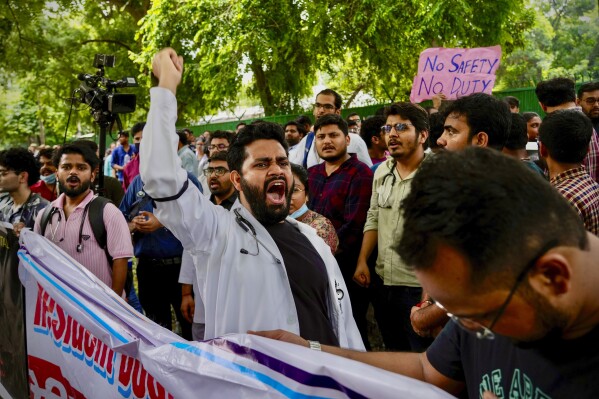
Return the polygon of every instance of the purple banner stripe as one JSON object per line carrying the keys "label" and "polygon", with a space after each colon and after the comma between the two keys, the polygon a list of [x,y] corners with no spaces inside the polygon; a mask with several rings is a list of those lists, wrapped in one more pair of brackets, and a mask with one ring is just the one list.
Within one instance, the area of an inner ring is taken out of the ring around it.
{"label": "purple banner stripe", "polygon": [[255,350],[226,340],[221,338],[216,338],[209,343],[218,347],[225,348],[238,355],[256,362],[301,384],[314,387],[333,389],[345,393],[349,398],[366,399],[366,397],[343,385],[331,377],[312,374],[261,352]]}

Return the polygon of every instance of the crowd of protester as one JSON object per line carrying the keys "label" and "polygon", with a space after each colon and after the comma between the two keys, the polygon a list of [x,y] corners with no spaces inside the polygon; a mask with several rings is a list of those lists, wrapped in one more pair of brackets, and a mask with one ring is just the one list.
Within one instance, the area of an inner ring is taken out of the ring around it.
{"label": "crowd of protester", "polygon": [[[11,148],[0,152],[0,220],[45,235],[150,319],[173,330],[173,312],[183,338],[199,340],[248,331],[344,356],[435,384],[451,393],[473,397],[496,388],[535,392],[536,397],[586,396],[599,392],[599,384],[592,379],[599,371],[595,341],[599,336],[599,300],[593,285],[599,277],[599,136],[599,82],[584,83],[576,94],[573,80],[560,78],[539,82],[535,92],[546,116],[521,111],[517,97],[498,98],[480,93],[450,101],[440,93],[427,110],[409,102],[394,103],[370,115],[341,117],[342,97],[330,88],[316,94],[312,119],[305,115],[282,125],[261,121],[239,124],[234,131],[208,131],[196,137],[191,129],[175,130],[176,94],[183,64],[167,50],[157,54],[153,67],[160,86],[151,90],[151,106],[147,121],[136,124],[106,151],[104,165],[99,165],[97,144],[82,139],[59,147]],[[387,352],[370,352],[366,314],[371,306]],[[139,301],[130,274],[132,257],[136,259]],[[557,343],[570,351],[558,358],[548,348]]]}

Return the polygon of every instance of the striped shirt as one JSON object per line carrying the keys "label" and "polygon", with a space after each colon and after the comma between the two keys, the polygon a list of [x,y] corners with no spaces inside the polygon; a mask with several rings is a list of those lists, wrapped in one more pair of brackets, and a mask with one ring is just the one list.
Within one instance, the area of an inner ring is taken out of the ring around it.
{"label": "striped shirt", "polygon": [[[95,195],[91,190],[88,194],[66,219],[64,212],[65,193],[62,194],[50,205],[59,209],[55,212],[47,224],[44,236],[52,241],[97,277],[109,287],[112,287],[112,272],[105,251],[101,248],[95,239],[89,220],[89,214],[83,224],[82,239],[82,250],[78,253],[79,232],[84,209]],[[122,213],[111,202],[104,207],[103,219],[106,230],[108,251],[113,259],[128,258],[133,257],[133,248],[127,223]],[[34,231],[40,233],[40,225],[43,212],[39,212],[36,220]]]}
{"label": "striped shirt", "polygon": [[580,167],[567,170],[561,173],[550,180],[551,184],[564,196],[581,217],[587,230],[596,235],[599,235],[599,184],[592,179],[584,167]]}
{"label": "striped shirt", "polygon": [[589,145],[588,153],[583,160],[583,164],[591,178],[595,181],[599,183],[599,137],[597,131],[593,130]]}

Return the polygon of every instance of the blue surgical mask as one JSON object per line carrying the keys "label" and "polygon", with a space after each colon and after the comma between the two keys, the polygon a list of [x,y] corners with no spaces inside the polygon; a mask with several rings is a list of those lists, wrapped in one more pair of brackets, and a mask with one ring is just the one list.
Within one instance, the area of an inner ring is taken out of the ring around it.
{"label": "blue surgical mask", "polygon": [[290,215],[289,216],[294,219],[296,219],[299,217],[300,217],[306,213],[309,209],[306,203],[301,207]]}
{"label": "blue surgical mask", "polygon": [[40,179],[46,183],[47,184],[52,185],[56,183],[56,174],[54,173],[46,176],[40,176]]}

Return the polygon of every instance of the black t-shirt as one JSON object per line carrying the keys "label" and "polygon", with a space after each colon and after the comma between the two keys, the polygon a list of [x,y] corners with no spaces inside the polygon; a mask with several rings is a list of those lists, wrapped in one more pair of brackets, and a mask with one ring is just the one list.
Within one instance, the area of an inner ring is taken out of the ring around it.
{"label": "black t-shirt", "polygon": [[324,344],[338,346],[339,342],[333,331],[328,315],[328,307],[329,283],[325,263],[307,238],[296,228],[286,221],[265,227],[274,240],[283,258],[297,312],[300,329],[300,335],[305,339],[318,341]]}
{"label": "black t-shirt", "polygon": [[475,335],[463,330],[453,322],[449,322],[443,331],[436,339],[426,352],[428,359],[435,369],[444,375],[455,380],[466,382],[469,398],[480,398],[484,391],[491,391],[499,398],[540,398],[599,398],[599,325],[584,336],[574,340],[553,339],[535,344],[534,348],[525,349],[515,345],[507,338],[497,335],[494,340],[479,340]]}

